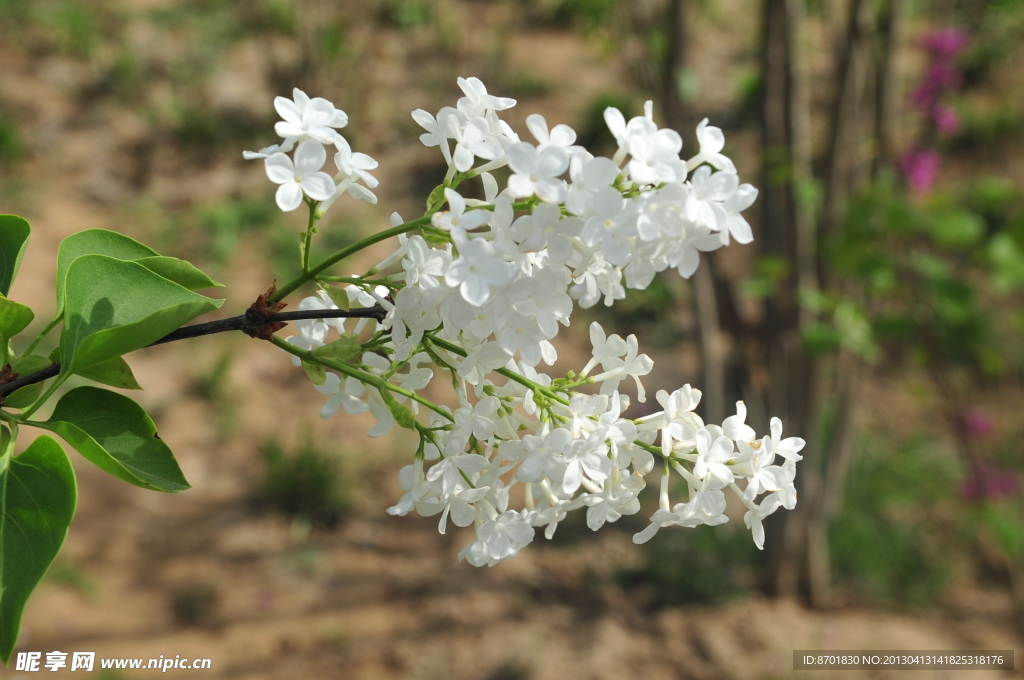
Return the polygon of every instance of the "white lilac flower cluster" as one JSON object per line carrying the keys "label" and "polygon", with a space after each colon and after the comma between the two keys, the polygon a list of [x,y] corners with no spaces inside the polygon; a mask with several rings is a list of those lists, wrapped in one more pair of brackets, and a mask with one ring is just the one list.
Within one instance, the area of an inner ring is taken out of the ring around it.
{"label": "white lilac flower cluster", "polygon": [[[440,515],[439,528],[476,526],[476,536],[459,554],[473,565],[491,565],[517,554],[542,526],[548,539],[570,511],[584,508],[591,530],[638,511],[646,476],[661,464],[660,502],[649,527],[633,537],[636,544],[647,541],[662,527],[725,524],[727,487],[746,508],[744,520],[759,548],[764,544],[763,519],[780,507],[795,507],[795,466],[805,442],[798,438],[781,439],[782,423],[773,417],[769,434],[759,438],[747,423],[744,403],[720,425],[706,423],[694,412],[702,394],[688,385],[671,393],[658,391],[659,412],[636,419],[623,418],[631,399],[620,392],[621,382],[631,377],[641,403],[647,398],[640,378],[652,372],[653,362],[638,350],[636,337],[608,336],[598,323],[591,324],[592,358],[580,372],[554,379],[537,368],[558,358],[551,340],[570,319],[574,298],[583,308],[624,298],[624,286],[645,289],[656,273],[671,267],[688,278],[698,266],[700,253],[753,238],[742,212],[757,196],[756,188],[740,183],[733,163],[722,154],[723,132],[704,121],[696,128],[700,151],[686,162],[679,157],[683,142],[677,132],[656,127],[649,101],[642,116],[626,121],[618,109],[608,108],[604,117],[619,146],[614,158],[596,157],[577,145],[575,132],[565,124],[550,128],[542,115],[529,115],[526,123],[536,143],[522,140],[498,115],[515,101],[493,96],[477,78],[458,79],[465,97],[434,115],[418,109],[412,116],[426,131],[420,141],[439,149],[450,167],[444,181],[445,211],[435,211],[422,235],[401,236],[399,248],[371,272],[400,267],[385,286],[355,282],[346,288],[351,305],[381,305],[388,311],[383,323],[363,318],[349,334],[342,319],[301,322],[291,342],[306,350],[324,346],[331,327],[351,339],[371,324],[378,344],[350,363],[356,371],[330,375],[317,389],[330,397],[320,416],[369,411],[378,421],[370,436],[387,433],[407,404],[428,416],[412,423],[421,439],[414,461],[398,475],[405,493],[389,514]],[[335,128],[345,117],[324,100],[309,100],[296,90],[295,103],[278,99],[284,145],[262,151],[274,182],[286,176],[285,147],[299,143],[293,174],[288,175],[311,199],[327,201],[355,185],[347,173],[330,196],[316,162],[304,163],[303,145],[340,144]],[[450,374],[461,407],[417,409],[428,401],[418,394],[433,377],[431,363]],[[674,470],[686,482],[687,501],[671,505],[668,478]],[[482,179],[484,199],[464,198],[455,188],[474,176]],[[328,294],[303,300],[300,309],[336,308]],[[512,173],[503,190],[489,171],[507,165]],[[284,210],[298,205],[291,187],[285,192]],[[600,385],[598,393],[583,393],[583,385]],[[315,176],[316,194],[305,185]]]}
{"label": "white lilac flower cluster", "polygon": [[[295,87],[292,100],[278,96],[273,103],[282,120],[275,125],[275,131],[285,140],[281,143],[269,146],[257,152],[245,151],[242,156],[247,160],[264,159],[266,172],[270,180],[279,186],[276,196],[276,202],[282,211],[293,211],[301,205],[305,197],[313,201],[318,201],[321,214],[340,196],[347,193],[353,197],[376,203],[376,196],[369,190],[377,186],[378,182],[368,171],[377,168],[377,162],[366,154],[353,152],[348,142],[336,129],[347,126],[348,115],[325,99],[319,97],[311,99],[302,91]],[[334,162],[338,170],[334,176],[322,171],[328,154],[325,146],[335,146]],[[287,154],[294,150],[294,158]]]}

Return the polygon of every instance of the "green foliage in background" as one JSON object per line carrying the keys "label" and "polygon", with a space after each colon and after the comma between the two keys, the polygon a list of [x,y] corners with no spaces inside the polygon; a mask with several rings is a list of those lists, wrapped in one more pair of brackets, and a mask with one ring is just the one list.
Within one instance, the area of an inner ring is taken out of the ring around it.
{"label": "green foliage in background", "polygon": [[960,546],[955,515],[957,484],[961,467],[952,452],[931,441],[919,439],[902,444],[887,438],[875,437],[864,441],[851,473],[843,511],[831,526],[829,538],[833,571],[837,584],[850,598],[884,604],[923,606],[935,601],[949,582],[954,569],[952,556],[957,554]]}
{"label": "green foliage in background", "polygon": [[[963,366],[978,375],[996,375],[1024,359],[1016,333],[1005,321],[1021,314],[1020,294],[1024,287],[1024,194],[999,178],[986,178],[958,190],[936,193],[923,205],[914,204],[892,180],[880,182],[851,202],[845,226],[827,246],[834,272],[860,282],[859,296],[829,300],[832,318],[825,317],[829,330],[808,340],[813,349],[829,349],[846,343],[870,359],[876,342],[893,353],[910,353],[926,366],[943,370]],[[852,307],[858,322],[843,321],[840,311]],[[817,312],[829,306],[818,301]]]}
{"label": "green foliage in background", "polygon": [[294,453],[289,454],[276,442],[269,442],[263,451],[267,467],[262,492],[271,507],[285,515],[305,520],[314,527],[329,528],[335,526],[351,509],[351,500],[339,459],[307,442]]}
{"label": "green foliage in background", "polygon": [[744,527],[718,527],[701,526],[672,532],[660,532],[657,538],[643,545],[646,562],[645,577],[656,593],[659,605],[688,604],[717,604],[751,593],[756,587],[758,552]]}

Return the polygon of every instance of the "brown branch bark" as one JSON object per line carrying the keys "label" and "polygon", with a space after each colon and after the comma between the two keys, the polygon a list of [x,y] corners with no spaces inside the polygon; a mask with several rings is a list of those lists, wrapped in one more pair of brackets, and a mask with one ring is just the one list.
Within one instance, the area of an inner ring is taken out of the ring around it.
{"label": "brown branch bark", "polygon": [[[359,308],[347,310],[316,310],[285,312],[273,314],[255,321],[248,313],[226,319],[182,327],[149,345],[150,347],[175,341],[230,331],[242,331],[248,334],[253,329],[268,323],[280,323],[298,320],[338,318],[374,318],[380,323],[388,313],[380,304],[367,308]],[[23,387],[44,381],[59,374],[61,363],[56,363],[46,368],[10,382],[0,383],[0,398]]]}
{"label": "brown branch bark", "polygon": [[880,170],[891,165],[893,161],[898,122],[898,93],[896,85],[896,56],[902,35],[905,18],[906,0],[889,0],[881,23],[882,33],[879,48],[877,69],[875,121],[876,152],[873,160],[872,175],[876,179]]}

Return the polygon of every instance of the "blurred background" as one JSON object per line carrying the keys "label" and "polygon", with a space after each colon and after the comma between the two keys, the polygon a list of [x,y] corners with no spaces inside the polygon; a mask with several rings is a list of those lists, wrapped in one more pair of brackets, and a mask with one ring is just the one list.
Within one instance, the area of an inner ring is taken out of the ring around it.
{"label": "blurred background", "polygon": [[[244,163],[240,152],[274,143],[272,98],[299,87],[349,112],[348,141],[380,161],[379,206],[340,200],[321,226],[320,251],[333,250],[384,227],[392,210],[414,218],[446,170],[438,152],[421,147],[410,110],[453,105],[458,76],[478,75],[493,93],[520,100],[507,118],[520,133],[529,112],[573,126],[590,150],[607,153],[614,143],[601,119],[607,105],[636,116],[651,98],[659,124],[680,130],[689,150],[702,117],[721,127],[742,177],[762,190],[748,215],[757,240],[711,254],[689,282],[669,273],[610,308],[577,311],[559,338],[560,371],[586,363],[586,327],[596,318],[611,332],[637,333],[659,370],[645,382],[648,393],[691,383],[705,391],[698,413],[717,423],[742,399],[759,434],[779,415],[789,434],[807,438],[797,510],[773,516],[764,553],[756,550],[738,512],[725,527],[662,531],[645,547],[630,543],[654,506],[592,534],[578,516],[498,568],[478,570],[455,560],[470,531],[437,535],[434,519],[388,517],[384,511],[401,496],[395,472],[412,458],[413,439],[400,432],[368,440],[368,417],[316,418],[322,398],[283,354],[263,343],[222,335],[140,351],[128,358],[145,391],[139,395],[195,488],[176,497],[141,491],[75,460],[82,496],[68,541],[27,610],[20,650],[96,651],[100,657],[209,657],[208,678],[294,678],[528,680],[564,678],[792,678],[792,649],[1013,649],[1024,632],[1024,505],[1021,493],[1024,378],[1024,1],[1003,0],[0,0],[0,210],[30,219],[34,235],[12,297],[35,307],[40,327],[52,311],[56,247],[62,237],[91,226],[119,230],[167,254],[190,259],[227,285],[223,316],[237,314],[274,281],[294,275],[304,216],[279,212],[260,163]],[[394,247],[381,243],[350,269],[360,273]],[[103,680],[146,676],[147,671],[95,672]]]}

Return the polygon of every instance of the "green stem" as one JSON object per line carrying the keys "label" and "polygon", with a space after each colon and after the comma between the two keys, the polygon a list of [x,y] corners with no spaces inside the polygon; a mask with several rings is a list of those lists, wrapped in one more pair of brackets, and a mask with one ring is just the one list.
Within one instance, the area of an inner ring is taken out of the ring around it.
{"label": "green stem", "polygon": [[342,283],[376,285],[383,285],[391,287],[395,287],[397,282],[389,277],[381,279],[366,279],[355,277],[346,277],[321,275],[316,277],[316,281],[330,283]]}
{"label": "green stem", "polygon": [[301,267],[303,272],[307,272],[309,268],[310,253],[315,224],[317,220],[316,215],[316,207],[318,203],[314,201],[307,201],[309,208],[309,215],[307,227],[302,255]]}
{"label": "green stem", "polygon": [[[0,473],[4,472],[7,468],[13,456],[18,435],[18,420],[11,418],[3,418],[8,423],[10,430],[10,438],[3,450],[0,450]],[[4,488],[0,488],[0,493],[4,492]],[[6,474],[4,477],[4,483],[6,483]]]}
{"label": "green stem", "polygon": [[[567,406],[570,402],[548,388],[507,369],[502,368],[494,371],[545,396]],[[425,333],[423,337],[440,347],[465,358],[466,352],[461,347],[440,339],[429,333]],[[636,438],[633,444],[665,459],[664,454],[661,449]],[[592,416],[591,419],[597,420]]]}
{"label": "green stem", "polygon": [[22,417],[23,420],[30,418],[53,394],[70,375],[66,374],[64,375],[58,375],[41,397],[27,410],[23,412]]}
{"label": "green stem", "polygon": [[365,372],[343,363],[315,357],[312,352],[295,346],[276,336],[272,336],[273,344],[304,361],[319,364],[355,378],[378,389],[387,389],[395,393],[400,394],[421,404],[435,412],[454,422],[453,416],[444,409],[430,401],[411,391],[389,382],[378,376]]}
{"label": "green stem", "polygon": [[26,356],[32,353],[32,352],[38,344],[63,318],[63,313],[60,313],[37,335],[23,352],[21,356]]}
{"label": "green stem", "polygon": [[392,237],[420,228],[430,223],[430,217],[423,217],[405,223],[363,239],[335,253],[312,267],[305,268],[299,276],[285,284],[270,297],[268,302],[278,302],[307,282],[314,279],[322,272],[336,263],[369,246]]}
{"label": "green stem", "polygon": [[[549,388],[526,378],[508,369],[501,368],[494,371],[524,386],[564,405],[568,405],[570,402]],[[460,356],[466,357],[467,353],[460,347],[454,344],[441,339],[430,333],[425,333],[424,337],[429,339],[435,345]]]}

